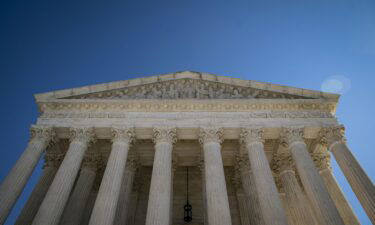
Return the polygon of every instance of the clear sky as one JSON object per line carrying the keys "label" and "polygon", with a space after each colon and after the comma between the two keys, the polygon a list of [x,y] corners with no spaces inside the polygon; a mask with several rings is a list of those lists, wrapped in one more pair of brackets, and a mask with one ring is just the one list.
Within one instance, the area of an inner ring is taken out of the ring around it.
{"label": "clear sky", "polygon": [[[30,124],[35,123],[38,113],[32,94],[37,93],[151,75],[186,70],[192,70],[317,90],[322,88],[343,93],[337,112],[340,122],[346,125],[348,143],[357,158],[373,180],[375,175],[374,131],[375,89],[375,0],[286,0],[200,1],[196,0],[182,1],[146,0],[110,1],[87,0],[39,1],[2,0],[0,4],[0,98],[1,102],[0,119],[1,128],[0,143],[0,181],[7,174],[28,143]],[[334,162],[334,173],[363,224],[371,224],[340,171]],[[8,220],[7,224],[12,224],[36,181],[41,169],[39,165]]]}

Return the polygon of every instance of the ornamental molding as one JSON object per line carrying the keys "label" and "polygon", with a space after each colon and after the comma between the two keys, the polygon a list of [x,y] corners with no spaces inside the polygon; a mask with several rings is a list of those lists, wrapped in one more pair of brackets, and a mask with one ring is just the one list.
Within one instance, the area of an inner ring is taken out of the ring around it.
{"label": "ornamental molding", "polygon": [[[128,112],[84,112],[56,111],[54,112],[45,112],[39,117],[43,119],[56,118],[75,118],[108,119],[131,118],[142,118],[150,116],[141,113],[137,113],[131,114]],[[249,119],[253,118],[260,119],[271,119],[290,118],[294,119],[303,118],[335,118],[331,113],[325,112],[313,111],[315,112],[288,112],[283,111],[279,112],[247,112],[237,113],[236,118],[243,119]],[[216,118],[222,118],[233,117],[233,114],[229,116],[229,115],[220,114],[219,112],[214,112],[209,115],[204,115],[207,113],[203,111],[200,117],[207,117],[212,118],[213,116]],[[170,115],[169,116],[177,119],[182,118],[196,118],[195,116],[183,113],[182,111],[181,113]]]}
{"label": "ornamental molding", "polygon": [[223,137],[222,139],[223,133],[223,128],[215,127],[201,127],[199,131],[199,143],[203,145],[210,142],[213,142],[221,144],[223,141]]}
{"label": "ornamental molding", "polygon": [[183,100],[149,100],[145,99],[131,100],[90,100],[68,99],[66,100],[60,99],[38,102],[40,113],[68,111],[71,112],[149,112],[202,112],[206,111],[215,112],[248,112],[272,110],[273,111],[292,111],[290,112],[299,111],[327,112],[333,114],[335,113],[336,103],[332,101],[319,99],[294,99],[296,100],[279,99],[275,100],[271,99],[251,99],[247,100],[239,99],[214,99],[206,100],[202,99],[198,100],[193,100],[189,99]]}
{"label": "ornamental molding", "polygon": [[262,127],[245,127],[247,128],[242,128],[240,136],[240,142],[243,143],[247,144],[258,143],[264,143],[264,141],[263,137],[264,131]]}
{"label": "ornamental molding", "polygon": [[345,127],[342,125],[338,125],[340,126],[336,126],[324,127],[322,128],[319,133],[320,138],[320,142],[323,146],[327,146],[329,150],[330,149],[336,144],[341,142],[345,143],[346,142],[345,133]]}
{"label": "ornamental molding", "polygon": [[280,133],[280,144],[284,146],[284,147],[288,147],[293,144],[299,142],[304,142],[304,127],[302,126],[296,126],[292,127],[283,127]]}
{"label": "ornamental molding", "polygon": [[71,142],[78,141],[78,142],[90,144],[90,143],[95,142],[95,135],[93,127],[70,127],[69,132],[70,130],[70,140]]}
{"label": "ornamental molding", "polygon": [[175,144],[177,141],[177,131],[176,127],[154,127],[153,130],[154,134],[153,135],[153,140],[155,144],[161,143],[162,142],[166,142],[171,144]]}
{"label": "ornamental molding", "polygon": [[112,129],[111,130],[112,142],[115,143],[113,142],[125,141],[131,144],[133,143],[135,139],[135,135],[134,128],[132,127],[126,127],[114,126],[110,128]]}

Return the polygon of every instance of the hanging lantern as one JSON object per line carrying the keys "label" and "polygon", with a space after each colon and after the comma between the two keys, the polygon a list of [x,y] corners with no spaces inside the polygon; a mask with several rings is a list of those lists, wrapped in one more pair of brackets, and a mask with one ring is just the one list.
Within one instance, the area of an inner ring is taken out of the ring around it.
{"label": "hanging lantern", "polygon": [[185,205],[184,206],[184,221],[187,222],[191,222],[192,220],[192,207],[189,203],[189,185],[188,181],[189,183],[188,176],[188,166],[187,169],[186,177],[187,181],[187,200]]}

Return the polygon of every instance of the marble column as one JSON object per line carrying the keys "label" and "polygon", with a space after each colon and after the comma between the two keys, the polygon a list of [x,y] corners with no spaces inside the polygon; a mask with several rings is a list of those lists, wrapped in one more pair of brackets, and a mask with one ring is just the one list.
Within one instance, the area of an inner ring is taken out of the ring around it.
{"label": "marble column", "polygon": [[173,144],[177,141],[176,134],[176,128],[164,127],[154,128],[154,136],[153,140],[155,144],[155,153],[151,181],[149,198],[148,203],[146,221],[146,225],[169,225],[170,221],[171,195],[172,169],[172,156]]}
{"label": "marble column", "polygon": [[40,158],[43,152],[51,142],[54,140],[55,134],[52,127],[41,126],[37,125],[33,125],[30,130],[31,134],[31,138],[29,142],[27,147],[9,173],[6,177],[1,184],[0,189],[0,224],[3,224],[18,198],[32,173]]}
{"label": "marble column", "polygon": [[115,127],[111,128],[112,138],[112,147],[111,151],[105,170],[101,183],[98,194],[91,216],[89,224],[92,225],[112,225],[114,222],[116,213],[117,205],[120,194],[121,186],[124,175],[124,171],[126,164],[130,145],[134,139],[135,136],[133,128],[121,127]]}
{"label": "marble column", "polygon": [[338,164],[353,190],[365,211],[374,225],[375,223],[375,187],[373,183],[351,152],[346,144],[346,141],[344,135],[344,131],[345,131],[343,126],[336,126],[332,127],[323,127],[320,133],[321,137],[321,141],[327,145],[328,149],[332,152]]}
{"label": "marble column", "polygon": [[64,212],[61,220],[60,225],[77,225],[81,224],[82,219],[85,207],[88,200],[93,187],[98,168],[100,164],[101,160],[100,161],[100,156],[90,154],[85,156],[83,161],[81,170],[79,176],[72,193],[70,197]]}
{"label": "marble column", "polygon": [[223,163],[221,153],[221,145],[223,132],[222,128],[200,128],[199,140],[203,147],[204,157],[205,175],[206,189],[207,207],[208,223],[211,225],[232,225],[227,191],[224,173]]}
{"label": "marble column", "polygon": [[61,162],[64,156],[64,153],[58,153],[54,151],[47,151],[47,152],[44,158],[45,161],[43,167],[42,173],[40,177],[38,182],[34,188],[31,194],[23,208],[15,224],[18,225],[27,225],[31,224],[50,186],[56,173]]}
{"label": "marble column", "polygon": [[[345,224],[346,225],[359,225],[360,223],[358,219],[350,205],[341,189],[336,181],[336,180],[332,174],[330,163],[330,153],[326,149],[322,149],[318,152],[317,148],[313,154],[312,152],[312,157],[317,168],[326,186],[328,191],[338,210]],[[322,147],[321,145],[318,146]]]}
{"label": "marble column", "polygon": [[58,170],[52,183],[33,221],[33,225],[40,225],[42,224],[55,225],[59,224],[62,214],[74,184],[76,177],[78,173],[86,150],[87,150],[88,146],[94,139],[94,132],[92,128],[81,128],[71,128],[70,131],[71,141],[67,152],[61,165]]}
{"label": "marble column", "polygon": [[302,224],[307,225],[317,225],[318,223],[314,217],[310,208],[309,203],[304,194],[297,180],[296,175],[294,171],[294,166],[292,158],[289,153],[278,153],[274,158],[274,170],[278,176],[283,189],[285,193],[285,199],[288,207],[290,219],[290,225],[298,225]]}
{"label": "marble column", "polygon": [[266,225],[287,225],[287,219],[279,195],[273,176],[269,163],[264,150],[263,139],[263,129],[255,127],[253,128],[246,128],[242,129],[241,138],[241,142],[245,144],[247,151],[249,159],[250,165],[254,178],[254,180],[259,200],[259,203],[262,214],[262,217]]}
{"label": "marble column", "polygon": [[244,191],[246,197],[248,209],[249,219],[251,224],[261,225],[264,224],[260,207],[258,196],[256,190],[256,188],[253,175],[251,171],[249,162],[249,158],[246,153],[246,155],[238,158],[237,161],[239,172],[241,179],[242,188]]}
{"label": "marble column", "polygon": [[120,194],[118,202],[114,224],[117,225],[121,225],[126,224],[126,221],[129,213],[130,207],[130,199],[133,189],[133,184],[135,175],[138,165],[136,159],[133,157],[130,158],[126,164],[125,171],[125,173],[122,181]]}
{"label": "marble column", "polygon": [[304,127],[290,127],[288,128],[283,128],[280,135],[282,145],[288,148],[291,154],[301,180],[305,191],[307,196],[311,203],[313,208],[321,221],[319,222],[326,224],[344,224],[342,219],[334,203],[327,190],[323,181],[315,167],[312,159],[309,154],[307,147],[304,141]]}
{"label": "marble column", "polygon": [[206,187],[205,180],[204,165],[203,150],[202,150],[201,154],[200,154],[198,159],[199,165],[198,164],[201,173],[202,183],[202,202],[203,214],[202,212],[203,219],[203,223],[204,225],[208,225],[207,207]]}
{"label": "marble column", "polygon": [[170,208],[170,223],[168,224],[172,225],[173,223],[174,203],[174,199],[173,201],[174,193],[174,181],[173,183],[175,172],[176,172],[178,160],[177,155],[172,153],[172,162],[171,179],[171,187]]}
{"label": "marble column", "polygon": [[233,186],[235,187],[236,195],[240,217],[241,225],[250,225],[250,217],[249,213],[250,211],[248,205],[247,197],[243,190],[242,185],[240,172],[238,167],[235,167],[235,172],[234,176],[232,180]]}

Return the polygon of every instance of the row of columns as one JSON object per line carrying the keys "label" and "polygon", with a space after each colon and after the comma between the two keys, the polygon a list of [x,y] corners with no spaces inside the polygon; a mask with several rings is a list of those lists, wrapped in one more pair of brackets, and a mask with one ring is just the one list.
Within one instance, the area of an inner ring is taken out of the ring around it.
{"label": "row of columns", "polygon": [[[338,187],[331,174],[324,170],[318,171],[308,151],[303,138],[303,128],[295,127],[291,128],[283,128],[280,134],[281,144],[288,149],[286,159],[280,161],[291,163],[278,165],[279,177],[290,205],[288,214],[292,216],[292,224],[355,224],[356,218],[349,213],[342,215],[350,210],[350,206],[338,205],[346,199],[337,191]],[[29,212],[21,213],[22,216],[32,220],[34,225],[45,224],[79,224],[80,218],[71,215],[84,208],[82,204],[88,200],[90,187],[94,182],[96,172],[84,158],[88,148],[96,139],[92,128],[70,128],[70,145],[58,169],[44,170],[42,177],[37,200],[30,199],[26,207],[40,208],[36,213]],[[251,211],[249,219],[256,224],[289,224],[279,194],[264,148],[263,128],[251,127],[242,129],[240,142],[246,147],[250,169],[241,172],[245,197],[243,204],[248,207],[259,201],[259,208]],[[126,171],[129,148],[135,137],[133,128],[123,127],[112,127],[112,148],[91,215],[89,225],[120,224],[125,220],[117,217],[119,205],[125,212],[130,193],[126,192],[133,179]],[[223,128],[200,128],[199,141],[203,147],[205,200],[208,225],[231,225],[231,220],[221,152]],[[173,144],[177,141],[176,128],[170,127],[154,128],[155,153],[146,218],[146,225],[165,225],[171,223],[172,161]],[[56,136],[51,127],[31,127],[32,137],[27,148],[0,187],[0,224],[4,223],[6,218],[26,183],[40,157],[49,144],[55,142]],[[332,152],[372,222],[375,223],[375,187],[348,149],[343,134],[343,126],[322,128],[320,134],[321,140]],[[304,191],[299,186],[293,167],[297,171]],[[80,173],[76,188],[71,192],[78,173]],[[124,202],[118,201],[121,195],[125,195]],[[312,209],[307,208],[306,200],[310,202]],[[317,217],[312,217],[312,210]],[[47,193],[44,190],[49,186]],[[64,213],[64,207],[68,206]]]}

